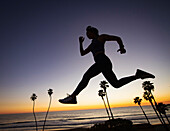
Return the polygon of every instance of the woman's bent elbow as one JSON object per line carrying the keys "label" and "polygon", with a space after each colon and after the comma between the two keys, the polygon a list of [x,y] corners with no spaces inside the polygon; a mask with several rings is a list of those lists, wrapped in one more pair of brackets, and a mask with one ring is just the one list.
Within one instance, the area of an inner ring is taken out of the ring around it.
{"label": "woman's bent elbow", "polygon": [[81,56],[84,56],[86,54],[84,53],[80,53]]}

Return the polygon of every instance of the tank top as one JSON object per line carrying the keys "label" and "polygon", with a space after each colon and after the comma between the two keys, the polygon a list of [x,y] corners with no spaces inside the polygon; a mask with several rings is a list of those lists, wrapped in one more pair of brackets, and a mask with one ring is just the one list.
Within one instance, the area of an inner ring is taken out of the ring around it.
{"label": "tank top", "polygon": [[90,49],[94,57],[96,54],[96,53],[101,52],[105,53],[104,44],[106,43],[101,42],[96,39],[93,39],[91,44],[90,45]]}

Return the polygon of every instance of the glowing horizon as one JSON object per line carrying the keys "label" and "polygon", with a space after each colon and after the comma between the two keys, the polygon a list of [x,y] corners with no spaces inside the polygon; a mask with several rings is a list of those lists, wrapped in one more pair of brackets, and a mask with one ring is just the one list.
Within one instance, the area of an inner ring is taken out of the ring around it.
{"label": "glowing horizon", "polygon": [[[63,111],[71,111],[82,110],[99,109],[103,109],[105,108],[101,99],[101,104],[95,105],[68,105],[56,107],[57,106],[51,106],[50,111],[50,112]],[[23,107],[18,110],[19,109],[15,107],[8,109],[10,108],[7,108],[3,110],[1,108],[0,114],[17,114],[28,113],[32,113],[32,106],[30,103],[30,107],[25,107],[25,108]],[[131,102],[130,101],[126,103],[115,103],[117,104],[110,103],[111,108],[127,107],[132,106],[139,106],[133,102],[133,98]],[[40,112],[46,112],[47,110],[48,105],[46,105],[46,107],[39,106],[35,105],[35,112],[39,113]],[[167,99],[162,98],[164,99],[156,99],[157,101],[157,103],[163,102],[165,104],[170,104],[170,98],[165,98]],[[143,99],[141,105],[144,106],[151,106],[151,105],[148,101],[144,100]]]}

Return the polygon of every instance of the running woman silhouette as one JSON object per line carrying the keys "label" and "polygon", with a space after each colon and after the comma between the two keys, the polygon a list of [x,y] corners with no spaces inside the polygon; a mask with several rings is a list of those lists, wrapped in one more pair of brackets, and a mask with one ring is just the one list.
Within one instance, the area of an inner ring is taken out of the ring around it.
{"label": "running woman silhouette", "polygon": [[126,53],[123,43],[120,37],[111,35],[103,34],[99,35],[98,29],[94,27],[88,26],[86,29],[86,34],[89,39],[92,39],[92,41],[90,45],[85,49],[84,50],[83,45],[84,37],[82,36],[79,37],[80,49],[80,53],[82,57],[90,52],[92,52],[94,59],[95,63],[85,72],[82,79],[75,90],[72,94],[63,99],[59,99],[59,102],[65,104],[77,104],[77,100],[76,97],[88,84],[91,78],[95,77],[96,76],[101,73],[103,74],[106,79],[113,87],[118,88],[119,88],[126,84],[138,79],[153,78],[155,78],[155,76],[151,74],[146,72],[139,69],[137,69],[136,74],[131,76],[125,77],[118,80],[115,74],[112,70],[112,64],[110,60],[105,54],[105,50],[104,46],[107,40],[108,41],[115,41],[118,43],[119,47],[120,48],[116,51],[119,52],[122,54]]}

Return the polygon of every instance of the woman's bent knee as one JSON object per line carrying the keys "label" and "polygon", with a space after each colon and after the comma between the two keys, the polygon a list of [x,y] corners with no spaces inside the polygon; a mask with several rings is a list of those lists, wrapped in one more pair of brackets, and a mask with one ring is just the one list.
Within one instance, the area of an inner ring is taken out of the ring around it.
{"label": "woman's bent knee", "polygon": [[118,83],[109,83],[115,88],[120,88],[122,86]]}

